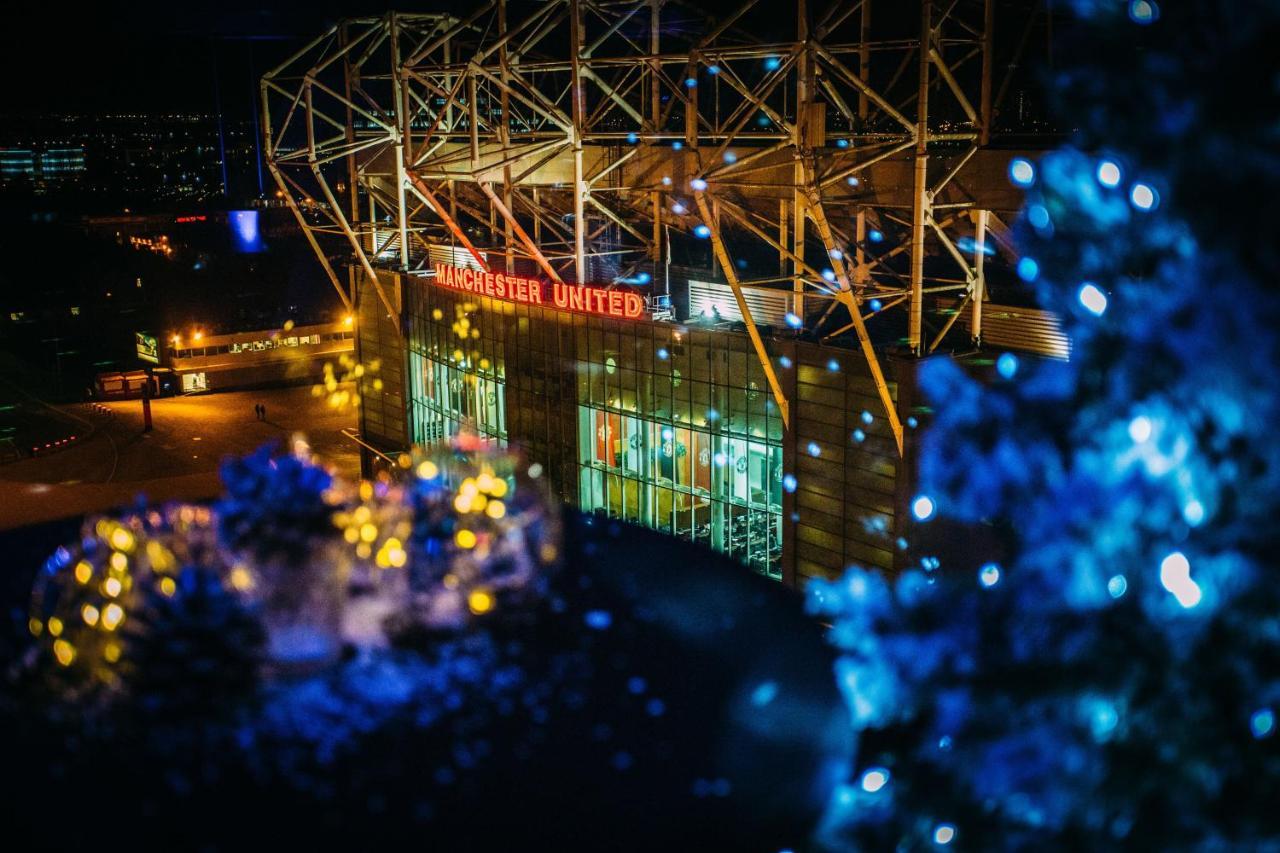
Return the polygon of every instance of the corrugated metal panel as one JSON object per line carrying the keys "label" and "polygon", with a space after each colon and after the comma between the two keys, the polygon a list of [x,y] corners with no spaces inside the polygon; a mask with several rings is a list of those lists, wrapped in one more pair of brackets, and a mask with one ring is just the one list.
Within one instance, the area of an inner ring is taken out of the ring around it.
{"label": "corrugated metal panel", "polygon": [[[1046,310],[986,303],[983,308],[983,342],[988,345],[1011,348],[1055,358],[1070,359],[1071,341],[1062,328],[1061,319],[1054,313]],[[967,305],[959,322],[967,331],[972,329],[972,310]],[[939,305],[943,307],[953,307],[956,301],[939,299]]]}
{"label": "corrugated metal panel", "polygon": [[439,244],[430,244],[428,251],[429,265],[433,266],[435,262],[464,268],[481,269],[480,265],[465,247]]}
{"label": "corrugated metal panel", "polygon": [[[689,279],[689,318],[699,317],[706,311],[713,311],[725,320],[744,321],[731,288],[727,285]],[[748,307],[758,325],[785,325],[785,314],[790,310],[790,293],[744,287],[743,291]]]}

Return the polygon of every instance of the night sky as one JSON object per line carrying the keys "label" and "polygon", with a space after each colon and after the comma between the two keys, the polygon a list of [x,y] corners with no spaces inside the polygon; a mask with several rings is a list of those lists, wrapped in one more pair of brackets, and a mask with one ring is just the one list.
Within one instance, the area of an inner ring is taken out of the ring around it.
{"label": "night sky", "polygon": [[209,112],[215,109],[215,79],[221,90],[222,107],[229,115],[248,114],[256,88],[256,78],[334,20],[356,14],[379,13],[398,5],[357,0],[318,0],[308,3],[161,3],[153,0],[132,3],[94,5],[84,12],[46,4],[18,4],[5,11],[5,26],[0,27],[0,58],[6,83],[0,113]]}

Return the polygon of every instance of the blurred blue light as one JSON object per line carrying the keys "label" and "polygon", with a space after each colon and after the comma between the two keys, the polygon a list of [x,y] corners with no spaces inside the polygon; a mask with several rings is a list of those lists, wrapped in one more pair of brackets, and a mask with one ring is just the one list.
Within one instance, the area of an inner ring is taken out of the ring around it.
{"label": "blurred blue light", "polygon": [[863,775],[860,783],[863,790],[869,793],[874,793],[882,789],[888,782],[890,778],[890,772],[886,769],[882,767],[875,767],[867,770]]}
{"label": "blurred blue light", "polygon": [[727,163],[731,164],[737,161],[737,155],[731,151],[725,151],[723,155],[723,160]]}
{"label": "blurred blue light", "polygon": [[993,563],[989,563],[980,568],[979,574],[979,579],[982,586],[988,588],[995,586],[999,581],[1001,573],[999,567]]}
{"label": "blurred blue light", "polygon": [[1100,316],[1106,311],[1108,304],[1108,298],[1094,283],[1086,283],[1079,289],[1078,296],[1079,301],[1084,308],[1096,316]]}
{"label": "blurred blue light", "polygon": [[1201,588],[1190,578],[1190,562],[1182,552],[1175,551],[1166,556],[1161,562],[1160,571],[1160,580],[1165,589],[1175,596],[1181,606],[1185,608],[1195,607],[1202,599]]}
{"label": "blurred blue light", "polygon": [[1136,443],[1144,443],[1151,438],[1153,431],[1153,424],[1150,418],[1143,416],[1137,416],[1131,420],[1128,426],[1128,433],[1131,439]]}
{"label": "blurred blue light", "polygon": [[1117,599],[1123,596],[1127,590],[1127,579],[1122,575],[1115,575],[1109,579],[1107,586],[1108,592],[1112,598]]}
{"label": "blurred blue light", "polygon": [[866,436],[865,432],[860,428],[854,430],[852,434],[853,440],[857,443],[861,443],[865,440]]}
{"label": "blurred blue light", "polygon": [[782,484],[785,491],[792,493],[797,489],[797,481],[795,476],[791,474],[788,474],[783,477]]}
{"label": "blurred blue light", "polygon": [[809,442],[807,446],[807,450],[810,456],[817,458],[821,455],[821,448],[816,442]]}
{"label": "blurred blue light", "polygon": [[660,360],[667,360],[670,355],[669,351],[665,348],[659,348],[656,354]]}
{"label": "blurred blue light", "polygon": [[681,150],[683,147],[683,142],[678,140],[677,141],[673,141],[671,146],[673,150]]}
{"label": "blurred blue light", "polygon": [[884,238],[883,233],[877,229],[871,229],[868,233],[868,238],[871,242],[876,243],[881,242]]}
{"label": "blurred blue light", "polygon": [[832,269],[828,268],[824,268],[822,272],[822,276],[826,281],[831,282],[835,282],[837,277],[836,274]]}
{"label": "blurred blue light", "polygon": [[1019,362],[1017,356],[1011,353],[1006,352],[1001,354],[996,361],[996,367],[999,374],[1006,379],[1012,379],[1016,374],[1019,366]]}
{"label": "blurred blue light", "polygon": [[839,372],[840,368],[839,362],[834,358],[833,358],[828,361],[827,366],[828,371],[833,372]]}
{"label": "blurred blue light", "polygon": [[847,139],[837,139],[836,143],[837,147],[843,149],[848,147],[849,143]]}
{"label": "blurred blue light", "polygon": [[695,235],[701,238],[706,238],[710,236],[711,232],[710,228],[704,224],[699,224],[694,229]]}
{"label": "blurred blue light", "polygon": [[787,312],[785,316],[785,321],[788,326],[795,329],[800,329],[803,325],[803,321],[799,316],[792,312]]}
{"label": "blurred blue light", "polygon": [[764,66],[767,71],[775,71],[781,66],[781,60],[776,57],[769,57],[764,60]]}
{"label": "blurred blue light", "polygon": [[1033,258],[1025,256],[1019,259],[1016,269],[1017,274],[1023,281],[1032,282],[1039,276],[1039,266],[1037,261]]}
{"label": "blurred blue light", "polygon": [[1135,183],[1131,189],[1130,195],[1130,199],[1133,205],[1140,210],[1147,211],[1154,209],[1159,204],[1158,196],[1153,188],[1146,184],[1142,183]]}
{"label": "blurred blue light", "polygon": [[787,356],[783,355],[779,357],[779,362],[781,366],[788,369],[792,367],[793,361]]}
{"label": "blurred blue light", "polygon": [[1030,186],[1035,181],[1035,167],[1027,158],[1017,157],[1010,162],[1009,169],[1009,176],[1012,182],[1016,185],[1024,187]]}
{"label": "blurred blue light", "polygon": [[638,134],[634,132],[629,132],[627,135],[627,142],[635,144],[638,140]]}
{"label": "blurred blue light", "polygon": [[587,626],[595,630],[604,630],[610,627],[612,623],[612,616],[608,611],[602,610],[592,610],[584,613],[584,621]]}
{"label": "blurred blue light", "polygon": [[926,521],[933,517],[936,511],[936,505],[932,498],[926,495],[917,496],[912,502],[911,507],[912,514],[918,521]]}
{"label": "blurred blue light", "polygon": [[1119,165],[1113,161],[1107,160],[1103,160],[1099,165],[1097,169],[1097,180],[1104,186],[1111,188],[1117,187],[1121,180],[1121,171]]}
{"label": "blurred blue light", "polygon": [[846,180],[847,185],[855,187],[860,185],[860,179],[855,176],[848,176]]}
{"label": "blurred blue light", "polygon": [[1133,0],[1129,5],[1129,17],[1136,23],[1143,25],[1148,25],[1159,19],[1159,9],[1155,2],[1151,0]]}
{"label": "blurred blue light", "polygon": [[697,84],[696,78],[690,77],[685,79],[685,83],[686,87],[691,88],[695,87]]}
{"label": "blurred blue light", "polygon": [[878,312],[882,310],[883,304],[879,298],[873,298],[868,304],[872,312]]}
{"label": "blurred blue light", "polygon": [[1267,737],[1274,731],[1275,721],[1275,716],[1272,708],[1265,708],[1252,713],[1250,720],[1250,729],[1252,734],[1255,739],[1261,739]]}
{"label": "blurred blue light", "polygon": [[953,825],[944,823],[937,826],[933,835],[933,839],[936,844],[943,846],[950,844],[954,839],[956,835],[956,830]]}
{"label": "blurred blue light", "polygon": [[690,181],[690,186],[697,191],[705,191],[707,187],[707,184],[705,180],[700,178],[695,178]]}
{"label": "blurred blue light", "polygon": [[874,422],[874,417],[869,410],[862,410],[860,417],[864,424],[869,425]]}
{"label": "blurred blue light", "polygon": [[718,65],[713,65],[707,66],[707,72],[710,74],[715,75],[719,73],[720,69]]}

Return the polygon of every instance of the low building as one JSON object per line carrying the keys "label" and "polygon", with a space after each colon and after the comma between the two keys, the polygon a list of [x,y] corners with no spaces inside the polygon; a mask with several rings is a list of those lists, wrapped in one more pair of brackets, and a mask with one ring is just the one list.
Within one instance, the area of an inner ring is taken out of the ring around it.
{"label": "low building", "polygon": [[178,376],[182,392],[216,390],[314,382],[322,378],[325,361],[337,361],[342,355],[352,353],[354,346],[351,321],[337,323],[306,325],[285,329],[253,331],[214,335],[194,333],[188,336],[172,335],[166,343],[161,362]]}

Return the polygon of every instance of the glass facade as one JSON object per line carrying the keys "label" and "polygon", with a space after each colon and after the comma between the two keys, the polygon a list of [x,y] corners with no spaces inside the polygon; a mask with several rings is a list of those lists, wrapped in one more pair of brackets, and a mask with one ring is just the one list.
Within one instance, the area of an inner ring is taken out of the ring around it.
{"label": "glass facade", "polygon": [[542,464],[565,499],[585,510],[641,524],[720,550],[761,572],[778,578],[782,546],[782,422],[746,336],[645,321],[621,320],[456,293],[419,278],[406,278],[406,311],[409,325],[410,431],[413,442],[433,442],[467,428],[494,442],[520,444],[531,460]]}

